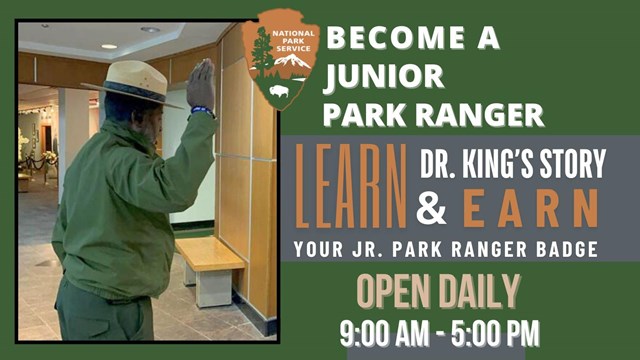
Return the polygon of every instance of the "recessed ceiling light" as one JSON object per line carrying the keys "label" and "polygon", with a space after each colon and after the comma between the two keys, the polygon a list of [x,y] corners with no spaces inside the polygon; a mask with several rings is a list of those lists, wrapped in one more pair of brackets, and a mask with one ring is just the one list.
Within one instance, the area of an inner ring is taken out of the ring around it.
{"label": "recessed ceiling light", "polygon": [[116,49],[117,47],[116,45],[110,44],[102,44],[101,47],[105,49]]}
{"label": "recessed ceiling light", "polygon": [[162,31],[159,28],[155,27],[141,27],[141,30],[150,33],[156,33]]}
{"label": "recessed ceiling light", "polygon": [[49,24],[41,24],[41,27],[47,29],[45,28],[49,28]]}

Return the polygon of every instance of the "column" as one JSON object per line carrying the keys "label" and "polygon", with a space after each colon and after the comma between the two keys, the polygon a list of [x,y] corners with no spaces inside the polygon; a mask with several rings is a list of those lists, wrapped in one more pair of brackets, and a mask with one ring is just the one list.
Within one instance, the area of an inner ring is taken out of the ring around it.
{"label": "column", "polygon": [[59,90],[59,197],[59,201],[61,200],[63,191],[64,178],[66,171],[81,148],[90,137],[89,104],[89,91],[85,90],[69,89],[63,88]]}

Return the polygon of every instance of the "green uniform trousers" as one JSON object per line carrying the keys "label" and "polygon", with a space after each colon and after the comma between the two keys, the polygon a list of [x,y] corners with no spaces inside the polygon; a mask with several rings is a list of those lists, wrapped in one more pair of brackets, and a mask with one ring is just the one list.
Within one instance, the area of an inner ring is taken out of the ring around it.
{"label": "green uniform trousers", "polygon": [[92,293],[79,289],[71,283],[63,276],[59,288],[55,306],[58,312],[62,340],[97,341],[104,340],[117,341],[140,340],[154,340],[153,327],[153,317],[151,301],[149,297],[141,297],[130,301],[106,300]]}

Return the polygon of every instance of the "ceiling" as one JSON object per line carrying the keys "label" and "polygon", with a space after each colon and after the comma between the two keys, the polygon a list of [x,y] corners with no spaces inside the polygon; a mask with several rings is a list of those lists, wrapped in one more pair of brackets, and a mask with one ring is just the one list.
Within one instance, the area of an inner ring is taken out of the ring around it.
{"label": "ceiling", "polygon": [[[53,105],[58,105],[58,89],[46,86],[19,84],[18,87],[18,95],[19,103],[18,110],[24,110],[38,108]],[[99,95],[97,91],[90,91],[88,89],[90,99],[97,99]]]}
{"label": "ceiling", "polygon": [[[20,51],[67,57],[109,63],[124,60],[137,60],[144,61],[176,53],[207,44],[216,42],[230,23],[226,22],[210,23],[200,22],[196,23],[174,22],[93,22],[88,23],[76,22],[18,22],[18,47]],[[155,27],[161,30],[155,33],[149,33],[141,30],[142,27]],[[108,50],[102,48],[101,44],[111,44],[118,45],[118,49]]]}

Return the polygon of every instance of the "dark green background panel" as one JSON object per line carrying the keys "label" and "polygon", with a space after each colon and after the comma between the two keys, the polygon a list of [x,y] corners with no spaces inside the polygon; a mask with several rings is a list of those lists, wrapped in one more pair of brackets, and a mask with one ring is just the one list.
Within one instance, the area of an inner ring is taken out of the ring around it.
{"label": "dark green background panel", "polygon": [[[14,18],[53,18],[70,19],[93,18],[251,18],[265,10],[278,7],[291,7],[302,11],[306,22],[320,25],[323,31],[328,25],[405,26],[465,25],[466,51],[327,51],[323,36],[316,66],[300,97],[281,115],[281,134],[545,134],[640,134],[637,111],[640,52],[638,37],[639,6],[632,1],[584,2],[535,1],[526,3],[510,1],[396,1],[384,3],[334,1],[314,2],[283,1],[237,2],[184,1],[148,3],[114,0],[106,2],[66,1],[34,1],[5,4],[0,21],[0,43],[4,44],[0,69],[1,98],[0,155],[7,169],[15,162]],[[4,288],[0,306],[3,323],[0,339],[4,354],[10,358],[71,358],[86,359],[141,358],[160,359],[182,357],[244,359],[249,358],[292,358],[343,359],[347,353],[339,344],[339,324],[341,320],[430,318],[436,327],[448,325],[452,319],[540,319],[542,348],[527,350],[527,359],[628,358],[638,354],[638,282],[639,263],[486,263],[426,264],[283,263],[281,269],[281,345],[272,345],[51,345],[15,344],[14,304],[15,194],[15,173],[8,169],[0,174],[2,206],[0,251],[3,255],[0,265]],[[423,273],[523,273],[517,310],[491,311],[487,310],[363,311],[355,302],[355,279],[361,272],[380,273],[414,272]],[[445,102],[537,102],[544,106],[545,129],[402,129],[325,129],[322,125],[322,104],[326,102],[438,103]],[[365,63],[435,63],[443,66],[446,90],[340,90],[330,97],[322,96],[328,63]],[[495,26],[502,50],[477,51],[474,44],[484,24]],[[628,234],[631,242],[637,235]]]}

